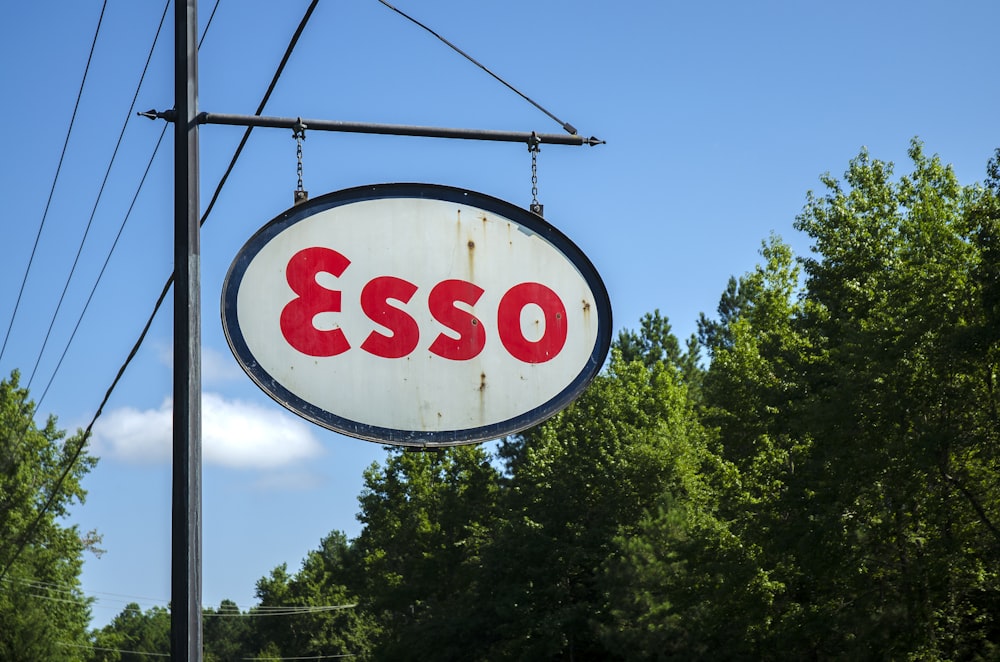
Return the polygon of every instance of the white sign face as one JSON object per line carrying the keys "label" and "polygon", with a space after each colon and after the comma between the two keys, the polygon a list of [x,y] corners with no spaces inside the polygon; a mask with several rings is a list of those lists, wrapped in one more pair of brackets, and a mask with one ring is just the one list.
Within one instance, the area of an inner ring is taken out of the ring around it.
{"label": "white sign face", "polygon": [[600,370],[610,345],[611,311],[606,289],[588,259],[568,239],[535,214],[483,194],[427,184],[383,184],[327,194],[284,212],[249,240],[232,264],[223,289],[223,326],[234,355],[255,382],[281,404],[319,425],[353,436],[397,445],[446,446],[498,438],[538,423],[568,405]]}

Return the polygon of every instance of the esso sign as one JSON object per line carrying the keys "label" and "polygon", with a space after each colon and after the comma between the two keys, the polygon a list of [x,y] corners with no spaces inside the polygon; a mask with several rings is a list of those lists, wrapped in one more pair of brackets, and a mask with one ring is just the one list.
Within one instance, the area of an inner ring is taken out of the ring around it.
{"label": "esso sign", "polygon": [[540,422],[568,405],[599,372],[611,342],[611,311],[607,292],[591,262],[571,241],[537,215],[503,201],[471,191],[426,184],[383,184],[350,189],[322,196],[292,208],[263,227],[245,245],[232,264],[223,287],[222,323],[233,354],[253,380],[276,401],[317,424],[353,436],[396,445],[447,446],[499,438]]}

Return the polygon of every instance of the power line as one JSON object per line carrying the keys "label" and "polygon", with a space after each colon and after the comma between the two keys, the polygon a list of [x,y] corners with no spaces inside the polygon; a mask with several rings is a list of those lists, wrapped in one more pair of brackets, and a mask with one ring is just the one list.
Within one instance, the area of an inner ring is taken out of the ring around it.
{"label": "power line", "polygon": [[41,404],[48,392],[61,366],[81,324],[84,316],[92,300],[101,281],[126,224],[131,214],[166,133],[166,125],[161,132],[146,167],[130,205],[119,227],[115,238],[105,258],[104,262],[73,328],[69,338],[45,387],[37,401],[36,407],[40,408]]}
{"label": "power line", "polygon": [[153,657],[170,657],[170,653],[147,652],[105,647],[99,647],[91,645],[78,644],[67,642],[57,642],[61,646],[95,651],[125,653],[135,655],[141,655]]}
{"label": "power line", "polygon": [[[265,93],[257,107],[255,115],[261,115],[303,31],[318,3],[318,0],[312,0],[291,39]],[[248,140],[253,128],[248,126],[228,166],[219,182],[201,219],[200,224],[204,225],[215,204],[222,189],[232,171]]]}
{"label": "power line", "polygon": [[[153,321],[174,281],[173,272],[168,278],[150,316],[113,380],[85,431],[80,436],[80,440],[58,479],[47,500],[32,523],[21,537],[15,553],[0,573],[0,581],[4,578],[27,544],[42,518],[54,502],[69,472],[79,459],[92,433],[93,427],[103,411],[113,392],[144,341]],[[297,28],[287,48],[256,113],[260,114],[271,95],[298,40],[317,5],[319,0],[312,0]],[[246,143],[251,131],[249,126],[223,177],[220,181],[212,198],[211,203],[202,216],[200,225],[204,225],[213,206]]]}
{"label": "power line", "polygon": [[[102,279],[111,257],[123,232],[124,226],[131,214],[141,190],[166,133],[168,127],[164,126],[151,155],[128,210],[120,225],[115,238],[106,256],[102,267],[74,326],[73,330],[41,395],[37,400],[36,407],[40,408],[41,404],[55,379],[82,322],[84,316]],[[200,49],[219,7],[221,0],[216,0],[214,4],[199,41],[198,48]],[[130,117],[135,104],[134,98],[129,111]],[[158,28],[153,47],[159,35],[160,28]],[[164,17],[169,6],[169,0],[164,10]],[[164,18],[161,16],[160,27],[162,27]],[[149,66],[149,58],[145,66]],[[153,52],[150,48],[150,58]]]}
{"label": "power line", "polygon": [[[58,645],[74,648],[96,651],[107,652],[113,652],[154,657],[170,657],[169,653],[148,652],[106,647],[100,647],[92,645],[78,644],[67,642],[58,642]],[[287,661],[312,660],[327,660],[348,658],[357,656],[354,654],[340,654],[324,655],[307,656],[261,657],[257,656],[240,658],[244,660],[272,661],[276,662]]]}
{"label": "power line", "polygon": [[[91,607],[113,607],[123,613],[130,613],[143,614],[142,608],[130,609],[128,604],[149,603],[155,606],[166,601],[161,599],[121,594],[102,592],[95,592],[89,595],[83,594],[79,587],[69,584],[61,584],[9,577],[0,581],[0,583],[20,585],[34,591],[46,591],[53,595],[46,595],[38,593],[27,594],[35,598],[68,603]],[[99,596],[109,596],[114,598],[114,602],[124,603],[125,607],[121,608],[114,605],[101,604],[107,599]],[[55,595],[70,596],[61,598]]]}
{"label": "power line", "polygon": [[79,590],[71,584],[59,584],[47,582],[42,582],[30,579],[6,578],[0,581],[10,584],[20,584],[36,590],[47,590],[59,593],[77,595]]}
{"label": "power line", "polygon": [[0,361],[5,352],[13,324],[19,309],[27,279],[36,254],[40,238],[45,224],[68,145],[83,92],[105,12],[107,0],[104,0],[88,56],[85,68],[72,113],[71,118],[48,197],[24,275],[20,287],[2,346],[0,346]]}
{"label": "power line", "polygon": [[[217,611],[206,611],[215,608],[202,606],[203,618],[221,617],[226,618],[250,618],[306,615],[339,611],[355,608],[357,603],[339,605],[323,605],[296,607],[278,608],[273,611],[263,612],[258,612],[256,607],[246,611],[227,612]],[[95,598],[74,596],[68,597],[58,597],[36,593],[28,593],[30,597],[58,603],[90,606]],[[120,611],[141,614],[145,612],[141,609],[133,609],[126,606]],[[168,606],[165,611],[171,611]]]}
{"label": "power line", "polygon": [[[167,279],[139,336],[108,390],[98,409],[87,428],[88,434],[102,413],[104,407],[128,366],[140,348],[153,322],[174,282],[175,274],[171,273]],[[260,116],[269,99],[310,17],[318,4],[318,0],[312,0],[292,37],[255,114]],[[206,209],[202,215],[199,225],[204,226],[218,198],[249,138],[253,127],[248,127],[236,149],[232,158],[217,186]]]}
{"label": "power line", "polygon": [[78,605],[85,604],[89,604],[87,600],[83,598],[75,599],[77,598],[60,598],[39,594],[29,593],[28,596],[31,597],[48,600],[48,601],[57,603]]}
{"label": "power line", "polygon": [[[171,1],[167,0],[157,28],[131,102],[101,184],[73,262],[47,330],[42,345],[27,383],[27,388],[30,389],[38,367],[49,341],[55,323],[62,306],[71,281],[76,269],[100,202],[122,142],[128,123],[132,118],[132,114],[142,85],[149,68]],[[138,186],[141,190],[142,181]],[[90,299],[86,302],[89,306]],[[116,236],[115,245],[118,241]]]}
{"label": "power line", "polygon": [[241,617],[248,618],[279,616],[285,616],[331,612],[355,608],[357,603],[337,605],[302,606],[300,607],[277,607],[269,611],[260,611],[262,607],[253,608],[249,611],[236,613],[228,612],[213,612],[202,615],[206,617]]}
{"label": "power line", "polygon": [[202,33],[202,35],[198,43],[199,52],[202,45],[214,18],[217,10],[219,6],[221,0],[217,0],[214,4],[211,12]]}
{"label": "power line", "polygon": [[[42,519],[51,507],[58,495],[66,478],[79,459],[90,437],[94,425],[101,414],[113,391],[131,362],[145,338],[152,323],[153,318],[152,315],[140,334],[139,338],[128,355],[125,361],[119,369],[111,385],[108,389],[96,412],[84,432],[80,435],[78,444],[72,453],[63,470],[54,485],[47,500],[37,514],[35,518],[23,533],[19,540],[14,554],[0,572],[0,580],[4,579],[7,573],[22,553],[28,542],[40,523]],[[172,280],[172,276],[157,302],[153,315],[154,316],[166,295],[169,285]],[[206,27],[202,37],[202,41],[210,24],[209,22]],[[95,34],[94,42],[96,43],[97,35]],[[103,20],[103,7],[101,17]],[[74,119],[75,117],[76,109],[74,109]],[[90,53],[93,54],[93,46]],[[202,224],[206,220],[203,217]],[[87,68],[89,69],[89,58]],[[60,157],[60,167],[62,159]],[[2,356],[2,351],[0,351],[0,356]],[[28,277],[26,272],[25,279]],[[11,324],[14,322],[12,317]],[[214,9],[212,15],[214,18]]]}
{"label": "power line", "polygon": [[431,28],[409,15],[384,0],[379,0],[379,2],[404,18],[428,32],[453,50],[478,67],[556,122],[567,132],[572,135],[577,135],[577,130],[570,123],[564,122],[481,63]]}
{"label": "power line", "polygon": [[[148,319],[130,353],[108,391],[97,412],[88,427],[88,432],[102,412],[103,408],[128,365],[136,354],[174,282],[175,276],[172,272],[167,279]],[[312,0],[291,39],[264,95],[254,114],[260,115],[269,99],[310,17],[318,4],[318,0]],[[252,131],[252,127],[248,127],[239,143],[200,220],[199,225],[204,226],[219,196],[247,142]]]}
{"label": "power line", "polygon": [[[90,605],[101,600],[96,595],[105,595],[117,597],[121,601],[127,601],[127,604],[134,603],[138,600],[162,604],[164,600],[111,593],[96,593],[92,595],[82,595],[78,589],[68,584],[59,584],[22,579],[4,578],[2,582],[8,584],[19,584],[35,591],[47,591],[69,597],[60,597],[38,593],[28,593],[32,597],[53,602]],[[327,605],[260,605],[247,608],[234,604],[236,611],[216,611],[214,607],[202,606],[203,617],[236,617],[249,618],[269,616],[289,616],[332,612],[356,608],[358,603]],[[131,609],[126,606],[122,611],[143,614],[143,609]],[[167,605],[166,610],[171,610]]]}

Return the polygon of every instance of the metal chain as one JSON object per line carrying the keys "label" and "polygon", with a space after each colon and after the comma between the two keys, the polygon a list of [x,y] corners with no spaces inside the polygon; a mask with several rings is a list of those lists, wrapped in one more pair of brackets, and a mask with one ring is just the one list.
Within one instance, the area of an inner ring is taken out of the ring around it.
{"label": "metal chain", "polygon": [[296,154],[297,158],[297,190],[303,190],[303,181],[302,177],[303,175],[302,152],[302,141],[300,136],[297,140],[297,150]]}
{"label": "metal chain", "polygon": [[296,141],[297,173],[297,187],[294,193],[294,200],[295,204],[299,204],[308,200],[308,192],[304,190],[303,179],[303,152],[302,145],[305,138],[305,132],[306,126],[301,120],[301,118],[297,118],[297,122],[293,129],[293,136]]}
{"label": "metal chain", "polygon": [[540,139],[533,131],[529,141],[528,148],[531,155],[531,181],[532,185],[531,190],[532,200],[529,206],[529,210],[539,215],[543,215],[543,205],[537,200],[538,189],[537,185],[538,181],[537,170],[537,156],[540,149]]}

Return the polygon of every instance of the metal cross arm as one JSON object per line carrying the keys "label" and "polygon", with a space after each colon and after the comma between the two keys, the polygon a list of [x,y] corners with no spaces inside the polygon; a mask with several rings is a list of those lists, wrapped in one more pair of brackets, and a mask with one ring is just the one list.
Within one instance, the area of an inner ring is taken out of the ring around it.
{"label": "metal cross arm", "polygon": [[[324,120],[213,113],[201,112],[196,117],[197,124],[211,124],[292,129],[302,124],[306,125],[310,131],[321,131],[459,139],[525,143],[529,144],[536,143],[580,146],[584,145],[595,146],[607,142],[592,136],[588,138],[577,135],[471,129],[447,128]],[[137,114],[152,119],[162,119],[172,122],[177,118],[174,110],[160,111],[150,110]]]}

